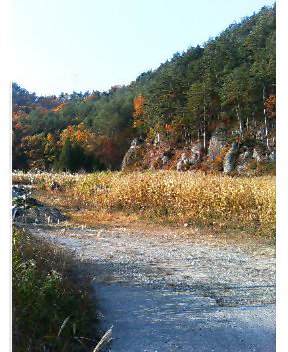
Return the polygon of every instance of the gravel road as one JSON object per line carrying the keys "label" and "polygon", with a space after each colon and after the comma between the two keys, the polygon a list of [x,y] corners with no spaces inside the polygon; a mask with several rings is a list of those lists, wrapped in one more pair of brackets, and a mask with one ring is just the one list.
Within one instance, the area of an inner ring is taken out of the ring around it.
{"label": "gravel road", "polygon": [[73,251],[92,277],[99,308],[103,315],[101,322],[103,331],[113,325],[113,339],[108,348],[112,352],[170,352],[174,351],[245,352],[252,351],[271,352],[275,351],[275,252],[273,244],[263,240],[230,241],[215,237],[203,238],[195,230],[194,235],[171,230],[152,231],[134,230],[123,228],[95,229],[54,226],[30,226],[28,230],[37,236]]}

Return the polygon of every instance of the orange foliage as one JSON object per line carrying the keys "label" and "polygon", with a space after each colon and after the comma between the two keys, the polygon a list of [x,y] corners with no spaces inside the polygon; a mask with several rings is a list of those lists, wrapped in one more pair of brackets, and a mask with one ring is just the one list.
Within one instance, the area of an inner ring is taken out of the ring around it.
{"label": "orange foliage", "polygon": [[134,116],[137,117],[142,116],[143,114],[144,97],[142,94],[138,95],[134,100]]}
{"label": "orange foliage", "polygon": [[46,138],[47,140],[47,142],[51,143],[55,143],[55,139],[53,135],[50,133],[48,133]]}
{"label": "orange foliage", "polygon": [[266,108],[267,113],[270,118],[275,118],[276,116],[276,97],[275,95],[271,95],[265,100],[264,104],[265,110]]}
{"label": "orange foliage", "polygon": [[92,132],[88,131],[83,123],[81,123],[77,126],[77,130],[74,136],[78,143],[82,144],[86,144],[90,140],[92,136]]}
{"label": "orange foliage", "polygon": [[133,126],[135,128],[142,126],[144,122],[143,120],[144,106],[144,96],[141,94],[134,99],[134,111],[133,115],[134,119]]}
{"label": "orange foliage", "polygon": [[27,130],[27,126],[21,122],[21,118],[23,118],[27,117],[27,114],[21,111],[18,111],[12,114],[12,127],[14,131],[17,131],[21,133],[21,134],[25,134],[26,130]]}
{"label": "orange foliage", "polygon": [[70,138],[71,141],[75,140],[75,137],[74,137],[76,130],[75,132],[75,127],[71,126],[69,126],[61,132],[60,136],[60,140],[59,142],[61,146],[63,146],[67,138]]}
{"label": "orange foliage", "polygon": [[55,107],[52,111],[56,112],[61,110],[67,105],[65,103],[61,103],[61,104]]}
{"label": "orange foliage", "polygon": [[95,134],[92,132],[86,129],[84,123],[81,123],[77,126],[69,126],[64,130],[62,131],[60,135],[59,145],[61,148],[64,144],[67,138],[71,139],[71,143],[76,142],[82,146],[86,150],[93,150],[93,146],[95,138]]}
{"label": "orange foliage", "polygon": [[165,127],[165,131],[168,132],[173,132],[174,130],[173,126],[170,124],[166,124]]}

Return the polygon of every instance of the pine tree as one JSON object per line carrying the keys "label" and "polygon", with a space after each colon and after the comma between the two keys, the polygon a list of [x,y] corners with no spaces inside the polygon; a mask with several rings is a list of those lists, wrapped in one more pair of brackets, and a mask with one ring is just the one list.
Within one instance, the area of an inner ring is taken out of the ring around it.
{"label": "pine tree", "polygon": [[72,146],[71,155],[70,170],[71,172],[75,172],[82,168],[85,169],[86,158],[82,147],[76,142],[74,142]]}
{"label": "pine tree", "polygon": [[58,165],[59,170],[66,171],[73,171],[71,170],[73,167],[73,154],[71,141],[69,137],[65,140],[65,142],[60,155]]}

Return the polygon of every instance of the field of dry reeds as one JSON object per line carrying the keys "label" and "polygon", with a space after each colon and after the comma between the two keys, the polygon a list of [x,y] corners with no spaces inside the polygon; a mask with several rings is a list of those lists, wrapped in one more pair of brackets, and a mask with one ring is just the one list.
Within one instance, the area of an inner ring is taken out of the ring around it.
{"label": "field of dry reeds", "polygon": [[200,173],[165,171],[163,172],[102,172],[90,174],[53,174],[45,173],[31,174],[18,173],[13,174],[13,183],[28,183],[36,185],[39,189],[50,190],[53,183],[59,185],[58,191],[65,195],[68,202],[97,211],[123,211],[143,216],[152,219],[161,218],[171,222],[220,227],[229,227],[254,230],[260,233],[271,235],[275,234],[276,188],[274,176],[249,177],[232,177],[219,174],[215,175],[207,175]]}

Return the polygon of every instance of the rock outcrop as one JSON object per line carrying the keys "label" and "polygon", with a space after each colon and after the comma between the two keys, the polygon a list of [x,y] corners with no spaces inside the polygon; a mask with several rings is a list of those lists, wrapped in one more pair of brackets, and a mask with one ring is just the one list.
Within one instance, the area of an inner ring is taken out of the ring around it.
{"label": "rock outcrop", "polygon": [[177,163],[176,167],[177,171],[187,171],[189,168],[190,164],[190,160],[187,156],[186,153],[183,153],[180,158],[178,162]]}
{"label": "rock outcrop", "polygon": [[137,162],[141,157],[140,153],[143,146],[144,142],[142,138],[134,138],[131,143],[131,145],[124,157],[122,162],[122,166],[121,169],[124,170],[128,168]]}
{"label": "rock outcrop", "polygon": [[194,143],[196,144],[192,144],[191,149],[191,153],[190,164],[194,166],[200,164],[203,159],[205,152],[202,143]]}
{"label": "rock outcrop", "polygon": [[236,170],[238,174],[242,174],[245,173],[246,170],[248,165],[253,159],[253,152],[251,149],[251,148],[245,146],[241,149],[243,149],[243,152],[239,154],[237,162]]}
{"label": "rock outcrop", "polygon": [[158,170],[175,170],[179,171],[198,170],[202,170],[205,172],[221,172],[228,174],[234,171],[240,175],[248,175],[266,172],[275,172],[275,166],[266,164],[276,162],[275,137],[271,136],[267,145],[267,139],[263,139],[263,129],[258,130],[258,138],[250,134],[241,140],[239,134],[235,135],[223,128],[218,128],[212,135],[209,141],[207,152],[205,151],[201,142],[192,142],[190,146],[182,144],[172,143],[164,139],[156,145],[152,143],[147,143],[140,139],[134,139],[123,160],[122,166],[122,170],[141,170],[145,169]]}
{"label": "rock outcrop", "polygon": [[204,154],[204,150],[202,144],[200,143],[195,143],[190,146],[192,147],[188,149],[187,152],[182,153],[180,158],[177,162],[176,167],[177,171],[186,171],[200,164],[203,159]]}
{"label": "rock outcrop", "polygon": [[223,172],[227,174],[234,170],[238,154],[239,154],[239,148],[238,143],[234,142],[226,155],[223,162]]}
{"label": "rock outcrop", "polygon": [[17,208],[14,217],[14,221],[18,223],[49,224],[58,223],[66,220],[65,216],[57,209],[56,208],[52,208],[41,205],[41,206],[26,208]]}
{"label": "rock outcrop", "polygon": [[252,154],[253,159],[254,159],[259,163],[268,161],[268,150],[263,146],[258,146],[260,145],[256,146],[255,146],[253,150],[253,156]]}
{"label": "rock outcrop", "polygon": [[276,162],[276,150],[272,150],[269,155],[269,157],[270,161],[275,162]]}
{"label": "rock outcrop", "polygon": [[161,159],[162,160],[162,164],[164,165],[168,163],[170,160],[169,156],[166,154],[164,154]]}
{"label": "rock outcrop", "polygon": [[209,142],[208,152],[208,156],[212,161],[216,159],[221,153],[222,149],[226,146],[227,142],[227,138],[225,133],[223,131],[219,130],[213,133]]}
{"label": "rock outcrop", "polygon": [[65,217],[58,209],[48,207],[41,204],[36,199],[31,197],[31,187],[27,186],[15,185],[12,188],[12,218],[15,223],[24,223],[43,224],[58,223],[67,219]]}

